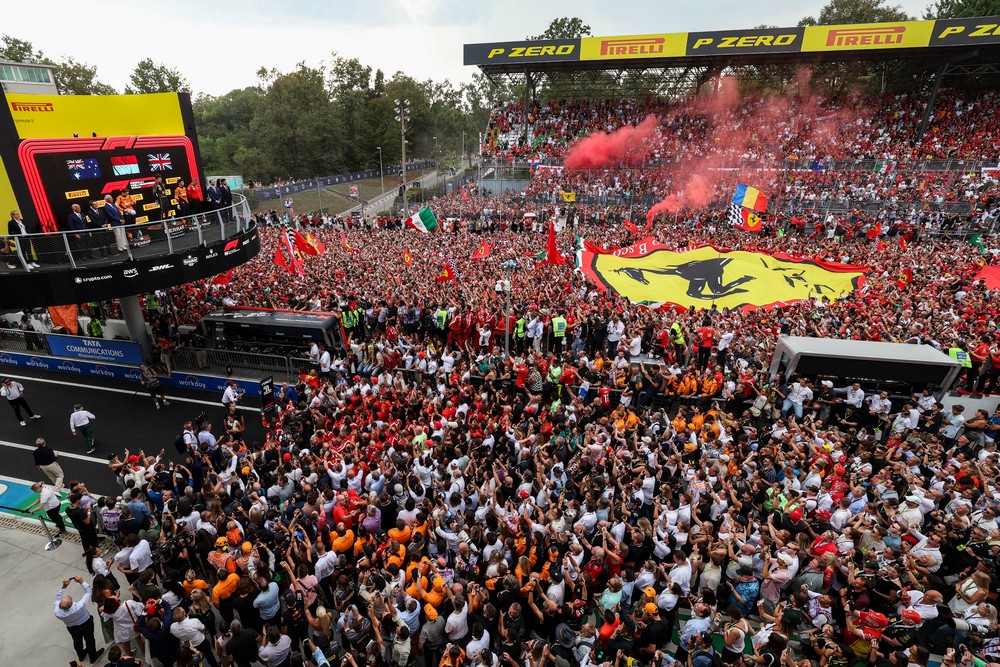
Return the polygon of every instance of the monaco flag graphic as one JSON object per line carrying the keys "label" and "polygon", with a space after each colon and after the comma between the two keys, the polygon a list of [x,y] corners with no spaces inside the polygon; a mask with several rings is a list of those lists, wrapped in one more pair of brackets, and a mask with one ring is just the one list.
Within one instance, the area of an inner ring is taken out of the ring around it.
{"label": "monaco flag graphic", "polygon": [[113,172],[115,176],[138,174],[139,170],[137,159],[135,156],[119,156],[110,158],[113,168]]}

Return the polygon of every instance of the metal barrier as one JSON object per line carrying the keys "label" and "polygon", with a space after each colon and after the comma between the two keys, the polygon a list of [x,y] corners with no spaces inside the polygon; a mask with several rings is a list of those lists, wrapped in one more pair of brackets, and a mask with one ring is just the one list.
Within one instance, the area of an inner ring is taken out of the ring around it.
{"label": "metal barrier", "polygon": [[45,355],[49,355],[50,351],[44,334],[36,331],[27,331],[15,329],[0,329],[0,350],[15,352],[23,352],[28,353],[37,352]]}
{"label": "metal barrier", "polygon": [[48,538],[48,542],[45,547],[45,551],[51,551],[59,547],[62,543],[62,539],[57,537],[52,534],[45,520],[44,516],[35,516],[30,513],[20,509],[11,507],[4,505],[0,505],[0,510],[12,512],[25,516],[39,519],[42,527]]}
{"label": "metal barrier", "polygon": [[183,251],[230,237],[249,229],[251,213],[245,197],[235,193],[233,206],[181,217],[170,217],[161,221],[73,231],[6,236],[0,246],[0,275],[32,271],[85,267],[98,267],[120,262],[125,254],[130,260],[155,257]]}
{"label": "metal barrier", "polygon": [[170,353],[171,371],[205,372],[216,375],[237,375],[244,374],[254,378],[269,375],[275,376],[275,381],[286,381],[279,378],[294,379],[293,368],[289,357],[277,355],[231,350],[204,348],[181,348]]}

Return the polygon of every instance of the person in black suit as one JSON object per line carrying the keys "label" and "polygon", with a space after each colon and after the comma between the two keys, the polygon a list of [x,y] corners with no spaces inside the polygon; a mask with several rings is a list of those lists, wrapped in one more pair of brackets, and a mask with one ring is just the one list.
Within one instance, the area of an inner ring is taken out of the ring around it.
{"label": "person in black suit", "polygon": [[66,220],[65,231],[71,234],[70,238],[71,248],[74,258],[79,259],[88,259],[92,257],[90,250],[90,244],[86,242],[90,235],[83,234],[87,227],[86,220],[79,204],[72,204],[71,211]]}
{"label": "person in black suit", "polygon": [[[8,223],[8,236],[17,236],[38,233],[37,225],[33,225],[23,220],[18,210],[13,210],[10,212],[11,218]],[[21,250],[28,265],[32,268],[37,268],[40,266],[34,261],[34,250],[31,241],[21,245]],[[11,268],[16,268],[16,265],[7,264]]]}
{"label": "person in black suit", "polygon": [[207,191],[207,195],[208,199],[206,205],[206,212],[210,212],[219,208],[221,199],[219,189],[216,183],[216,180],[213,179],[209,181],[209,187]]}
{"label": "person in black suit", "polygon": [[100,201],[91,201],[85,215],[87,229],[92,231],[87,235],[91,237],[91,245],[97,249],[103,258],[109,255],[108,244],[110,235],[104,229],[106,224],[102,209],[102,205]]}
{"label": "person in black suit", "polygon": [[223,216],[226,221],[231,220],[231,212],[230,208],[233,204],[232,193],[227,183],[226,179],[218,179],[218,186],[220,201],[219,205],[223,210]]}
{"label": "person in black suit", "polygon": [[103,209],[102,209],[106,223],[110,225],[114,233],[117,250],[119,253],[127,251],[127,240],[126,231],[124,225],[124,217],[110,194],[105,196]]}

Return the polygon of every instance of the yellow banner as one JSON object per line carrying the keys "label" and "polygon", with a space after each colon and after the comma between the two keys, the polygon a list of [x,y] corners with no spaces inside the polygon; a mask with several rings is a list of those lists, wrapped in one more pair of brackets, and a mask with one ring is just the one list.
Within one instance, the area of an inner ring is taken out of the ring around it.
{"label": "yellow banner", "polygon": [[[164,182],[169,185],[169,184],[173,184],[177,183],[180,179],[180,177],[170,177],[164,180]],[[171,193],[169,192],[171,191],[167,190],[167,194]]]}
{"label": "yellow banner", "polygon": [[66,200],[89,196],[89,190],[85,189],[80,190],[65,192]]}
{"label": "yellow banner", "polygon": [[661,34],[581,38],[581,60],[609,60],[651,58],[659,58],[686,55],[687,33]]}
{"label": "yellow banner", "polygon": [[147,215],[145,216],[141,216],[136,218],[135,222],[136,224],[148,222],[149,220],[149,216]]}
{"label": "yellow banner", "polygon": [[684,252],[671,251],[653,239],[646,239],[612,254],[604,254],[590,250],[582,251],[580,268],[593,282],[624,296],[634,303],[652,306],[671,304],[700,309],[716,305],[719,309],[768,306],[824,296],[832,300],[855,289],[864,273],[864,267],[795,259],[784,255],[744,251],[723,251],[707,246]]}
{"label": "yellow banner", "polygon": [[158,202],[151,202],[153,203],[145,204],[143,206],[143,210],[146,211],[159,208],[160,206]]}
{"label": "yellow banner", "polygon": [[76,134],[80,137],[130,136],[134,135],[185,134],[178,97],[175,93],[112,96],[36,95],[7,93],[6,97],[8,108],[20,138],[69,138]]}
{"label": "yellow banner", "polygon": [[928,47],[934,27],[934,21],[903,22],[805,27],[801,51],[806,52],[866,50],[914,48]]}
{"label": "yellow banner", "polygon": [[138,193],[140,194],[135,194],[131,195],[134,202],[139,202],[143,201],[144,196],[142,195],[144,194]]}

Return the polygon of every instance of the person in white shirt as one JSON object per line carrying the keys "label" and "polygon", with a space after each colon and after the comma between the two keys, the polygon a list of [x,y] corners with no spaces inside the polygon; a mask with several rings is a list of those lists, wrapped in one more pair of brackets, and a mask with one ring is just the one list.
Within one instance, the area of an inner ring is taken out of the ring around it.
{"label": "person in white shirt", "polygon": [[781,411],[782,416],[787,418],[788,414],[794,411],[796,419],[801,419],[803,414],[803,404],[811,401],[813,397],[813,393],[808,379],[802,378],[791,384],[789,391],[784,400]]}
{"label": "person in white shirt", "polygon": [[242,393],[239,389],[237,381],[232,381],[226,388],[223,393],[222,402],[223,406],[227,408],[231,404],[238,403],[242,398]]}
{"label": "person in white shirt", "polygon": [[35,414],[24,398],[24,387],[20,383],[5,377],[0,384],[0,396],[6,398],[22,428],[27,425],[21,411],[22,407],[28,414],[31,420],[36,420],[41,419],[41,414]]}
{"label": "person in white shirt", "polygon": [[861,409],[865,398],[864,392],[861,388],[859,383],[855,383],[848,387],[835,390],[835,393],[847,395],[844,400],[845,404],[852,406],[856,409]]}
{"label": "person in white shirt", "polygon": [[319,356],[318,361],[320,368],[320,377],[329,377],[331,370],[331,357],[330,353],[323,345],[319,345]]}
{"label": "person in white shirt", "polygon": [[[95,665],[106,649],[96,650],[93,618],[88,608],[92,593],[90,585],[84,581],[82,577],[78,576],[63,581],[61,589],[55,594],[54,615],[65,624],[72,638],[78,661],[82,663],[85,657],[89,657],[91,663]],[[72,580],[82,585],[83,593],[80,599],[74,602],[73,598],[65,592]]]}
{"label": "person in white shirt", "polygon": [[625,326],[620,317],[616,317],[607,323],[607,331],[608,357],[614,357],[617,351],[620,342],[625,332]]}
{"label": "person in white shirt", "polygon": [[90,454],[96,451],[96,444],[93,431],[93,423],[97,417],[92,413],[84,409],[80,403],[74,405],[74,410],[70,416],[70,429],[73,436],[77,435],[78,430],[84,438],[88,446],[86,454]]}
{"label": "person in white shirt", "polygon": [[32,491],[39,494],[39,498],[30,505],[25,511],[32,512],[36,507],[45,510],[47,517],[57,526],[59,536],[66,532],[65,524],[59,510],[60,508],[60,501],[55,489],[52,485],[36,482],[31,487]]}

